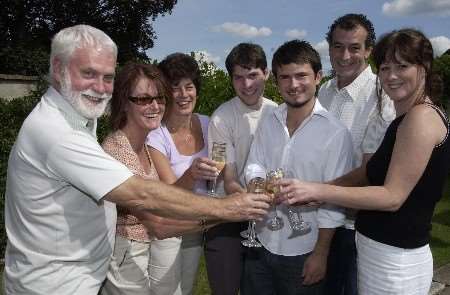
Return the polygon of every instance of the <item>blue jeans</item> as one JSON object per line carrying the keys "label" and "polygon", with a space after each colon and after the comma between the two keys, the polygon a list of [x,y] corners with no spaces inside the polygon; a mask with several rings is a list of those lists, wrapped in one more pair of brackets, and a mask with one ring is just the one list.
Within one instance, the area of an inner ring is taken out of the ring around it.
{"label": "blue jeans", "polygon": [[357,272],[356,255],[355,234],[355,230],[352,230],[341,227],[336,229],[330,248],[328,259],[327,273],[325,285],[325,294],[330,295],[357,295]]}
{"label": "blue jeans", "polygon": [[304,263],[309,254],[294,256],[285,256],[273,254],[268,251],[263,247],[259,248],[249,248],[246,256],[243,287],[243,290],[246,295],[322,295],[322,282],[316,284],[307,286],[302,284],[302,272]]}

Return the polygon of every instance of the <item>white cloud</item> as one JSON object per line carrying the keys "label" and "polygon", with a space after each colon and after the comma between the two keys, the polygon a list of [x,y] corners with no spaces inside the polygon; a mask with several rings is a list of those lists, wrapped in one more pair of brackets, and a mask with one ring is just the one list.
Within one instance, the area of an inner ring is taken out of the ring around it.
{"label": "white cloud", "polygon": [[290,29],[292,30],[288,30],[285,32],[285,36],[292,39],[302,39],[306,37],[307,33],[307,31],[302,29],[303,30],[294,29]]}
{"label": "white cloud", "polygon": [[321,57],[322,67],[325,72],[324,74],[328,74],[326,72],[329,70],[331,70],[331,66],[329,54],[329,49],[328,42],[325,40],[323,40],[318,43],[312,46],[316,49],[320,56]]}
{"label": "white cloud", "polygon": [[383,3],[382,10],[383,14],[390,16],[400,16],[422,14],[432,14],[444,16],[450,16],[450,0],[391,0],[393,1]]}
{"label": "white cloud", "polygon": [[197,61],[201,61],[202,60],[208,62],[212,62],[217,65],[221,58],[220,56],[215,56],[205,50],[200,50],[195,52],[194,51],[194,56]]}
{"label": "white cloud", "polygon": [[212,27],[213,32],[224,32],[243,37],[247,38],[260,37],[266,37],[272,35],[272,30],[267,27],[262,27],[258,28],[244,23],[232,22],[226,22],[222,24]]}
{"label": "white cloud", "polygon": [[318,51],[318,52],[323,60],[325,58],[328,59],[329,59],[329,49],[328,42],[325,40],[323,40],[318,43],[312,46]]}
{"label": "white cloud", "polygon": [[450,40],[448,37],[442,36],[438,36],[436,37],[430,38],[430,42],[432,43],[433,49],[435,56],[439,56],[443,54],[446,50],[450,48]]}

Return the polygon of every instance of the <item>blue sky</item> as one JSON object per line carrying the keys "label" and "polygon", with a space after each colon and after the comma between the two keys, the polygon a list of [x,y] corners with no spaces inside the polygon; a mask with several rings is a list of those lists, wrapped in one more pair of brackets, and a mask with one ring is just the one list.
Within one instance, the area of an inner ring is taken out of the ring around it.
{"label": "blue sky", "polygon": [[175,52],[203,52],[209,60],[224,68],[224,61],[230,49],[240,42],[251,42],[259,44],[263,47],[270,62],[273,52],[283,43],[294,38],[304,39],[310,42],[321,54],[324,69],[329,69],[328,45],[325,40],[325,35],[330,24],[338,17],[347,13],[365,13],[373,23],[378,36],[385,32],[404,27],[412,27],[420,29],[431,39],[436,53],[440,54],[450,47],[450,0],[338,0],[334,1],[318,0],[301,1],[291,0],[178,0],[171,15],[159,16],[153,23],[154,29],[158,37],[155,41],[155,47],[147,51],[150,58],[161,60],[168,54]]}

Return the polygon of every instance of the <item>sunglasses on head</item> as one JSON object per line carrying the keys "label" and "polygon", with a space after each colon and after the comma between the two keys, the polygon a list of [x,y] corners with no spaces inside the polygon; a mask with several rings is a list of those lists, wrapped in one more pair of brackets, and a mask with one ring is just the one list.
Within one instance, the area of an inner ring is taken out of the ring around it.
{"label": "sunglasses on head", "polygon": [[166,103],[166,97],[162,95],[158,95],[156,96],[144,96],[138,97],[130,96],[128,99],[135,104],[140,105],[147,105],[152,104],[154,100],[160,105],[165,105]]}

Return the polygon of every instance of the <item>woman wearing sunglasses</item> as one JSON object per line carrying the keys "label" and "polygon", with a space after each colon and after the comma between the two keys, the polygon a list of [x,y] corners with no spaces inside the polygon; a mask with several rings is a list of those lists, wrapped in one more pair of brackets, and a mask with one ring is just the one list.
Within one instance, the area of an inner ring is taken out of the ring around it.
{"label": "woman wearing sunglasses", "polygon": [[[132,63],[125,66],[116,77],[111,104],[111,114],[110,119],[113,132],[107,136],[102,145],[105,151],[128,167],[134,174],[146,179],[159,179],[159,177],[145,141],[149,132],[159,127],[167,104],[171,97],[171,91],[161,73],[156,66]],[[112,258],[106,281],[100,294],[150,294],[150,286],[149,273],[151,240],[155,237],[162,238],[178,235],[183,232],[204,230],[204,225],[191,221],[180,221],[156,216],[148,213],[137,211],[131,212],[124,208],[117,206],[117,215],[116,239]]]}
{"label": "woman wearing sunglasses", "polygon": [[[215,179],[217,171],[213,162],[207,158],[207,134],[209,118],[203,115],[193,113],[200,88],[200,72],[197,62],[191,56],[180,53],[175,53],[166,57],[159,65],[172,88],[173,100],[168,105],[168,109],[163,119],[161,127],[156,129],[149,134],[147,143],[151,146],[150,152],[161,180],[201,194],[206,194],[206,179]],[[151,251],[152,262],[150,278],[152,294],[191,294],[202,249],[202,237],[200,233],[185,235],[181,238],[172,238],[154,242]]]}

